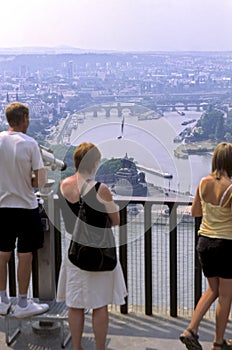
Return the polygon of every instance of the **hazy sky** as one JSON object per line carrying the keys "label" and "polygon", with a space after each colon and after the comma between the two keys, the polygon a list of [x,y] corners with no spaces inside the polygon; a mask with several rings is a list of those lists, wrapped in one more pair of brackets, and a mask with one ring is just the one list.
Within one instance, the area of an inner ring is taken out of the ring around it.
{"label": "hazy sky", "polygon": [[191,50],[211,50],[215,51],[232,50],[232,0],[20,0],[6,0],[1,3],[0,22],[0,48],[31,46],[44,46],[48,47],[63,46],[72,46],[84,49],[136,51]]}

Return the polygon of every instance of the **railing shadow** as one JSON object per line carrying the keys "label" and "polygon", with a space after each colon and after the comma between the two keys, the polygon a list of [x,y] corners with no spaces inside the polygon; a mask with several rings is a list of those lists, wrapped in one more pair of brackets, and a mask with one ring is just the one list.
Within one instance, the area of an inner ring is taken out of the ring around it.
{"label": "railing shadow", "polygon": [[[166,317],[159,315],[147,316],[143,314],[137,314],[131,313],[124,315],[116,312],[110,311],[109,316],[109,329],[107,337],[107,350],[114,350],[123,349],[130,350],[134,349],[139,350],[164,350],[168,349],[177,350],[181,349],[183,345],[179,342],[179,335],[186,327],[189,321],[189,318],[178,317],[176,318],[166,316]],[[22,323],[22,330],[23,336],[18,337],[10,347],[4,344],[3,334],[4,330],[3,318],[0,318],[0,349],[3,350],[55,350],[60,349],[60,345],[58,333],[54,332],[45,335],[33,333],[30,321],[24,320]],[[213,339],[215,324],[214,320],[203,320],[199,332],[200,336],[200,340],[204,348],[210,348]],[[91,313],[86,316],[83,338],[83,346],[85,350],[95,350],[94,336],[92,330]],[[232,325],[229,323],[226,337],[229,338],[232,331]],[[72,341],[67,345],[66,350],[72,350]],[[67,323],[65,332],[69,331]]]}

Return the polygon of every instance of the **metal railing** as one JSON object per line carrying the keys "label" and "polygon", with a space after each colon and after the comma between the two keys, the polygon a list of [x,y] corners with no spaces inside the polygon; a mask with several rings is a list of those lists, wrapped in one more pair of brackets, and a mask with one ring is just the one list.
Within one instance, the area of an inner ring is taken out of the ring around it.
{"label": "metal railing", "polygon": [[[202,272],[195,251],[195,247],[200,219],[193,219],[189,213],[191,202],[172,200],[168,198],[164,200],[155,200],[155,198],[125,198],[115,199],[120,208],[121,225],[114,230],[118,247],[119,256],[128,291],[125,305],[119,307],[122,314],[141,311],[147,315],[151,315],[155,313],[169,315],[173,317],[182,316],[190,316],[202,292]],[[45,195],[45,201],[44,205],[49,214],[45,219],[49,221],[45,232],[45,246],[33,258],[32,290],[32,297],[38,297],[42,300],[55,300],[56,289],[63,252],[63,236],[62,219],[60,215],[58,197],[51,192]],[[16,296],[16,287],[15,258],[13,255],[9,264],[9,291],[11,296]]]}
{"label": "metal railing", "polygon": [[[116,200],[120,207],[121,223],[119,230],[120,259],[128,289],[128,294],[127,303],[121,308],[121,312],[126,313],[130,310],[135,311],[141,311],[148,315],[155,313],[168,314],[173,317],[180,315],[191,315],[192,311],[200,298],[202,291],[202,271],[197,257],[195,253],[195,248],[197,237],[197,233],[200,223],[200,219],[193,219],[190,214],[190,208],[191,202],[185,201],[173,201],[168,199],[164,201],[147,198],[144,200]],[[131,218],[128,208],[131,205],[141,206],[139,213]]]}

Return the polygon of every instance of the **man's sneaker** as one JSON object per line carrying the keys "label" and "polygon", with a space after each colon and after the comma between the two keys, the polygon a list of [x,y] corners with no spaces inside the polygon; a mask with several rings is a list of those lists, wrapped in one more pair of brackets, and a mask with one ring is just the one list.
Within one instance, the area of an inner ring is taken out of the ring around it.
{"label": "man's sneaker", "polygon": [[41,314],[45,312],[49,309],[49,305],[47,304],[40,304],[36,303],[31,300],[29,302],[28,300],[28,305],[24,308],[23,308],[16,304],[13,314],[16,318],[21,318],[32,317],[30,316]]}
{"label": "man's sneaker", "polygon": [[11,306],[11,302],[8,303],[0,302],[0,315],[7,315],[9,311]]}

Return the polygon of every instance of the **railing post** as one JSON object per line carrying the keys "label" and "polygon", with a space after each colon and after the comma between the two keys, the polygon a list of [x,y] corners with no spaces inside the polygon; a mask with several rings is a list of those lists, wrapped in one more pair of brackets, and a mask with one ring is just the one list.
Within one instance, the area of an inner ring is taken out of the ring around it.
{"label": "railing post", "polygon": [[62,248],[61,229],[61,219],[59,203],[59,199],[57,195],[55,193],[54,198],[54,238],[55,242],[54,246],[55,250],[55,277],[56,291],[57,289],[59,275],[62,259]]}
{"label": "railing post", "polygon": [[[194,273],[195,271],[194,282],[194,306],[195,308],[197,304],[199,299],[200,299],[202,292],[202,271],[200,263],[195,248],[195,268]],[[196,217],[195,220],[195,243],[194,247],[196,248],[196,244],[198,239],[198,232],[201,222],[201,217]]]}
{"label": "railing post", "polygon": [[167,203],[169,210],[170,215],[169,218],[169,227],[170,235],[169,233],[170,251],[170,316],[175,317],[177,317],[177,206],[175,203],[171,202],[172,203]]}
{"label": "railing post", "polygon": [[54,183],[50,183],[46,188],[41,190],[40,196],[44,201],[44,205],[47,217],[43,218],[44,222],[44,245],[42,249],[38,250],[38,277],[39,281],[38,288],[39,298],[42,300],[53,300],[56,295],[56,290],[55,267],[55,246],[54,209],[54,194],[50,187]]}
{"label": "railing post", "polygon": [[[123,206],[120,210],[120,216],[119,237],[119,255],[123,273],[125,281],[126,287],[128,287],[127,266],[127,206]],[[125,300],[125,304],[120,307],[121,313],[123,314],[127,314],[128,312],[128,297],[126,297]]]}
{"label": "railing post", "polygon": [[[56,225],[59,218],[54,215],[57,215],[57,209],[55,213],[55,201],[54,203],[55,196],[53,191],[50,187],[54,184],[54,180],[49,180],[45,187],[41,191],[38,195],[43,199],[44,203],[44,211],[41,218],[43,223],[44,229],[44,243],[43,248],[38,250],[37,255],[36,278],[38,278],[38,283],[36,292],[38,292],[38,296],[40,300],[49,301],[53,301],[56,296],[56,284],[57,280],[56,255],[55,235],[57,232]],[[45,321],[36,321],[32,323],[32,328],[35,333],[42,334],[46,334],[60,328],[60,322],[56,322],[47,320]]]}
{"label": "railing post", "polygon": [[[57,290],[57,287],[62,257],[62,246],[60,228],[60,212],[58,202],[58,197],[56,194],[53,196],[54,202],[54,225],[51,223],[49,224],[49,219],[44,209],[40,211],[42,211],[41,215],[42,215],[41,219],[43,220],[45,229],[46,229],[46,225],[50,231],[50,228],[48,225],[53,225],[54,233],[54,257],[55,261],[54,265],[55,277],[55,282],[56,286],[55,290]],[[40,291],[39,290],[39,270],[38,251],[37,251],[33,253],[32,272],[32,281],[33,293],[33,297],[39,298]],[[47,207],[47,200],[46,198],[45,204]],[[44,243],[47,244],[47,242]]]}
{"label": "railing post", "polygon": [[145,314],[148,315],[152,315],[152,234],[151,213],[151,204],[149,203],[145,203],[144,208],[144,233],[145,231],[144,240],[144,248],[145,270]]}

